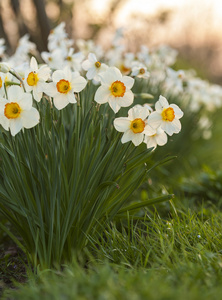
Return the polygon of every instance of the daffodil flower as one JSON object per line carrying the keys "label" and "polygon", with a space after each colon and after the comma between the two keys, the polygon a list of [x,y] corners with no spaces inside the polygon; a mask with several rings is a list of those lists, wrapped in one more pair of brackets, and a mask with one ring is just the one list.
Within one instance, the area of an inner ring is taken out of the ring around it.
{"label": "daffodil flower", "polygon": [[24,93],[22,87],[16,86],[9,87],[7,92],[8,100],[2,98],[0,102],[0,123],[6,131],[10,130],[13,137],[23,128],[31,128],[35,126],[39,123],[40,118],[39,113],[32,105],[32,95],[29,93]]}
{"label": "daffodil flower", "polygon": [[183,113],[179,107],[177,105],[173,104],[169,105],[169,104],[166,98],[162,96],[160,96],[158,101],[157,101],[155,105],[155,110],[157,111],[152,112],[149,117],[148,123],[152,128],[156,129],[160,126],[167,134],[171,136],[175,133],[179,133],[181,129],[181,124],[179,120],[183,115]]}
{"label": "daffodil flower", "polygon": [[134,96],[133,92],[130,90],[134,83],[134,79],[128,76],[122,76],[121,72],[116,67],[111,67],[105,72],[100,74],[101,80],[101,86],[97,90],[95,96],[95,101],[98,103],[103,104],[108,102],[113,111],[117,113],[121,107],[126,107],[130,106],[133,102]]}
{"label": "daffodil flower", "polygon": [[136,105],[128,111],[128,117],[124,117],[116,118],[114,121],[114,126],[116,130],[120,132],[124,132],[120,142],[125,143],[131,141],[136,146],[137,146],[143,142],[144,136],[145,133],[148,128],[147,122],[147,118],[149,114],[149,110],[147,108],[140,105]]}
{"label": "daffodil flower", "polygon": [[92,80],[93,79],[97,81],[100,81],[101,78],[98,75],[101,73],[106,71],[108,67],[108,66],[103,63],[102,63],[99,61],[94,53],[89,53],[88,57],[89,58],[82,63],[82,67],[86,72],[87,70],[86,77],[90,80]]}
{"label": "daffodil flower", "polygon": [[67,106],[70,103],[75,103],[77,102],[74,93],[78,93],[84,89],[87,83],[86,79],[81,76],[80,76],[78,72],[71,72],[70,68],[66,68],[63,70],[57,70],[52,74],[52,78],[53,82],[46,84],[44,90],[45,93],[50,96],[53,97],[53,101],[55,106],[58,110],[60,110]]}
{"label": "daffodil flower", "polygon": [[33,97],[38,103],[41,99],[42,97],[42,90],[46,81],[47,81],[50,76],[50,68],[46,65],[42,65],[39,69],[36,59],[32,56],[30,63],[30,67],[28,71],[26,72],[24,81],[25,87],[27,92],[33,92]]}
{"label": "daffodil flower", "polygon": [[166,144],[167,142],[167,135],[163,130],[162,128],[153,129],[152,127],[148,125],[146,129],[146,134],[144,138],[144,142],[147,144],[147,148],[151,148],[152,147],[156,148],[158,146],[156,145],[162,146]]}

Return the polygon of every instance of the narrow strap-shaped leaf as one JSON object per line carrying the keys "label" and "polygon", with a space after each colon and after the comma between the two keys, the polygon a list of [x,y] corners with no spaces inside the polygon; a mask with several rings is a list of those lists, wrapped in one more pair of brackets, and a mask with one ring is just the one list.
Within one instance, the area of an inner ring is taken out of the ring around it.
{"label": "narrow strap-shaped leaf", "polygon": [[152,205],[166,201],[171,199],[175,196],[172,194],[168,194],[170,195],[166,195],[159,197],[151,199],[149,199],[145,201],[134,204],[132,204],[119,210],[118,214],[120,214],[124,212],[135,210],[139,208],[141,208]]}

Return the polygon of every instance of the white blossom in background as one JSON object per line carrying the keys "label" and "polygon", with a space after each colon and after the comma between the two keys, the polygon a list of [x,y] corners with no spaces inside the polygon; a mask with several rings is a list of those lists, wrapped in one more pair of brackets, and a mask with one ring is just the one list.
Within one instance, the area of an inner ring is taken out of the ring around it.
{"label": "white blossom in background", "polygon": [[118,58],[118,56],[116,56],[115,67],[116,67],[120,70],[123,75],[129,75],[131,73],[133,61],[135,60],[135,54],[130,52],[126,52],[128,53],[124,53],[123,58],[122,56]]}
{"label": "white blossom in background", "polygon": [[161,61],[167,66],[169,66],[173,65],[176,61],[177,55],[178,55],[178,51],[175,49],[174,49],[167,45],[160,45],[156,50],[157,53]]}
{"label": "white blossom in background", "polygon": [[183,115],[183,113],[179,107],[177,105],[173,104],[169,105],[169,104],[166,98],[162,96],[160,96],[158,101],[156,102],[155,107],[155,111],[151,113],[148,120],[148,124],[153,128],[156,129],[160,126],[167,134],[171,136],[175,133],[179,133],[181,129],[181,124],[179,120]]}
{"label": "white blossom in background", "polygon": [[41,100],[43,92],[42,91],[44,87],[46,81],[49,79],[51,71],[49,67],[47,65],[43,65],[39,68],[36,60],[33,56],[30,61],[30,66],[25,75],[24,83],[27,92],[31,92],[31,90],[33,94],[33,98],[38,102]]}
{"label": "white blossom in background", "polygon": [[66,51],[73,45],[74,41],[69,39],[68,40],[68,36],[65,30],[65,23],[63,22],[56,27],[52,30],[51,31],[48,37],[48,48],[50,52],[53,52],[54,50],[59,48],[60,49],[64,51]]}
{"label": "white blossom in background", "polygon": [[86,75],[87,79],[91,80],[93,79],[96,81],[100,81],[101,77],[100,79],[99,74],[106,71],[108,67],[106,64],[102,63],[99,61],[94,53],[90,53],[89,52],[88,59],[84,61],[83,60],[82,67],[85,71],[87,71]]}
{"label": "white blossom in background", "polygon": [[101,73],[100,78],[101,76],[101,86],[97,90],[95,94],[95,101],[100,104],[108,103],[115,113],[117,113],[121,107],[127,107],[132,104],[134,99],[134,95],[131,89],[134,83],[134,78],[127,76],[123,76],[120,71],[120,70],[114,67],[109,67],[106,72]]}
{"label": "white blossom in background", "polygon": [[39,123],[40,117],[39,113],[36,108],[32,107],[32,95],[29,93],[25,93],[21,87],[17,86],[10,86],[7,91],[8,99],[3,99],[5,98],[0,99],[0,123],[6,131],[10,130],[13,137],[23,128],[29,129],[35,126]]}
{"label": "white blossom in background", "polygon": [[128,111],[128,117],[122,117],[114,119],[114,126],[117,131],[122,132],[123,132],[123,135],[120,142],[125,143],[131,141],[136,146],[137,146],[142,143],[144,139],[144,135],[149,126],[147,124],[147,116],[148,118],[150,112],[147,108],[140,105],[136,105]]}
{"label": "white blossom in background", "polygon": [[147,71],[147,67],[143,64],[138,62],[134,62],[132,67],[132,71],[130,75],[133,76],[140,78],[148,78],[150,77],[150,73]]}
{"label": "white blossom in background", "polygon": [[137,54],[138,60],[144,64],[144,65],[149,66],[150,64],[151,59],[150,55],[150,51],[148,47],[144,45],[141,45],[140,50]]}
{"label": "white blossom in background", "polygon": [[64,66],[68,66],[69,67],[75,71],[76,71],[80,72],[82,68],[82,61],[83,61],[85,57],[83,53],[81,52],[74,53],[74,48],[70,48],[68,51],[67,55],[65,57]]}
{"label": "white blossom in background", "polygon": [[104,56],[104,51],[100,45],[96,45],[93,40],[89,40],[77,39],[75,44],[76,44],[79,50],[83,53],[85,57],[87,57],[89,53],[96,53],[97,57],[99,59]]}
{"label": "white blossom in background", "polygon": [[29,41],[29,37],[30,38],[28,34],[26,34],[19,40],[17,49],[16,50],[14,54],[9,58],[8,62],[11,67],[15,69],[20,65],[22,65],[28,62],[30,58],[29,57],[30,54],[34,55],[37,52],[35,44]]}
{"label": "white blossom in background", "polygon": [[167,68],[166,73],[166,78],[164,82],[164,87],[166,91],[168,91],[173,94],[177,94],[182,93],[184,89],[183,87],[183,83],[185,80],[185,74],[183,70],[180,70],[176,71],[171,68]]}
{"label": "white blossom in background", "polygon": [[63,50],[61,49],[56,49],[51,52],[42,51],[41,56],[44,61],[50,68],[55,70],[58,69],[62,69],[65,63],[65,54]]}
{"label": "white blossom in background", "polygon": [[43,91],[48,95],[53,98],[53,102],[55,106],[58,110],[60,110],[67,106],[70,103],[75,103],[77,102],[74,93],[78,93],[84,89],[87,83],[86,79],[81,76],[80,76],[78,72],[73,72],[68,68],[63,69],[65,70],[57,70],[52,74],[52,78],[53,82],[47,83],[46,83]]}

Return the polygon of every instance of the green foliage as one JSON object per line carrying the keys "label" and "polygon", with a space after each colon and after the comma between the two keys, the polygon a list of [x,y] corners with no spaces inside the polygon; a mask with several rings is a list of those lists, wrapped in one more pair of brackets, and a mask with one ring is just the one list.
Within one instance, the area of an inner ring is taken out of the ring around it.
{"label": "green foliage", "polygon": [[220,170],[215,171],[210,168],[206,166],[205,166],[201,172],[191,178],[184,178],[183,183],[181,187],[184,191],[190,198],[192,197],[197,201],[205,201],[213,203],[216,207],[221,208],[222,202],[222,171]]}
{"label": "green foliage", "polygon": [[2,160],[0,173],[1,177],[0,196],[0,210],[8,219],[19,237],[22,237],[22,242],[2,224],[0,225],[27,255],[34,266],[49,267],[55,264],[60,264],[65,260],[71,259],[73,251],[79,252],[87,245],[87,236],[95,226],[101,226],[100,230],[103,230],[103,223],[107,217],[110,221],[120,213],[124,213],[128,210],[154,204],[171,198],[171,195],[147,201],[135,206],[129,206],[128,197],[138,188],[154,165],[150,160],[152,149],[147,149],[145,145],[136,148],[130,143],[122,144],[120,140],[120,134],[114,130],[112,123],[114,114],[107,105],[97,106],[93,101],[95,86],[89,85],[81,94],[78,100],[78,105],[71,105],[60,111],[53,109],[48,99],[43,99],[38,108],[41,115],[41,124],[32,129],[20,133],[13,138],[8,132],[2,132],[1,137],[4,141],[0,145],[0,153]]}
{"label": "green foliage", "polygon": [[136,222],[131,221],[127,224],[118,225],[114,224],[103,233],[97,241],[93,241],[94,249],[94,255],[90,252],[84,254],[82,260],[64,266],[62,271],[46,270],[38,273],[37,277],[31,277],[26,285],[18,286],[18,290],[10,291],[5,291],[3,299],[14,299],[18,300],[59,299],[144,299],[216,299],[222,291],[221,270],[222,263],[221,250],[221,213],[215,213],[205,216],[203,211],[199,216],[187,211],[177,215],[172,208],[172,218],[164,221],[156,214]]}

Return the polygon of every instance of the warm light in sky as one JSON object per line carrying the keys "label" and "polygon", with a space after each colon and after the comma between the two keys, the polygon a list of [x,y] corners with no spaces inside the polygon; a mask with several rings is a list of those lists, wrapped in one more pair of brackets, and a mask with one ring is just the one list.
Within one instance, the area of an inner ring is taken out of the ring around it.
{"label": "warm light in sky", "polygon": [[[145,15],[154,14],[159,10],[170,9],[174,9],[172,10],[180,9],[180,11],[183,7],[187,7],[191,6],[202,9],[205,7],[209,9],[215,19],[214,22],[217,25],[222,23],[222,0],[127,0],[123,5],[121,11],[118,16],[117,21],[117,26],[121,26],[125,25],[130,14],[134,13],[134,14],[138,13],[147,14]],[[102,14],[106,9],[108,3],[110,3],[110,0],[92,0],[91,5],[92,10],[97,14]]]}

